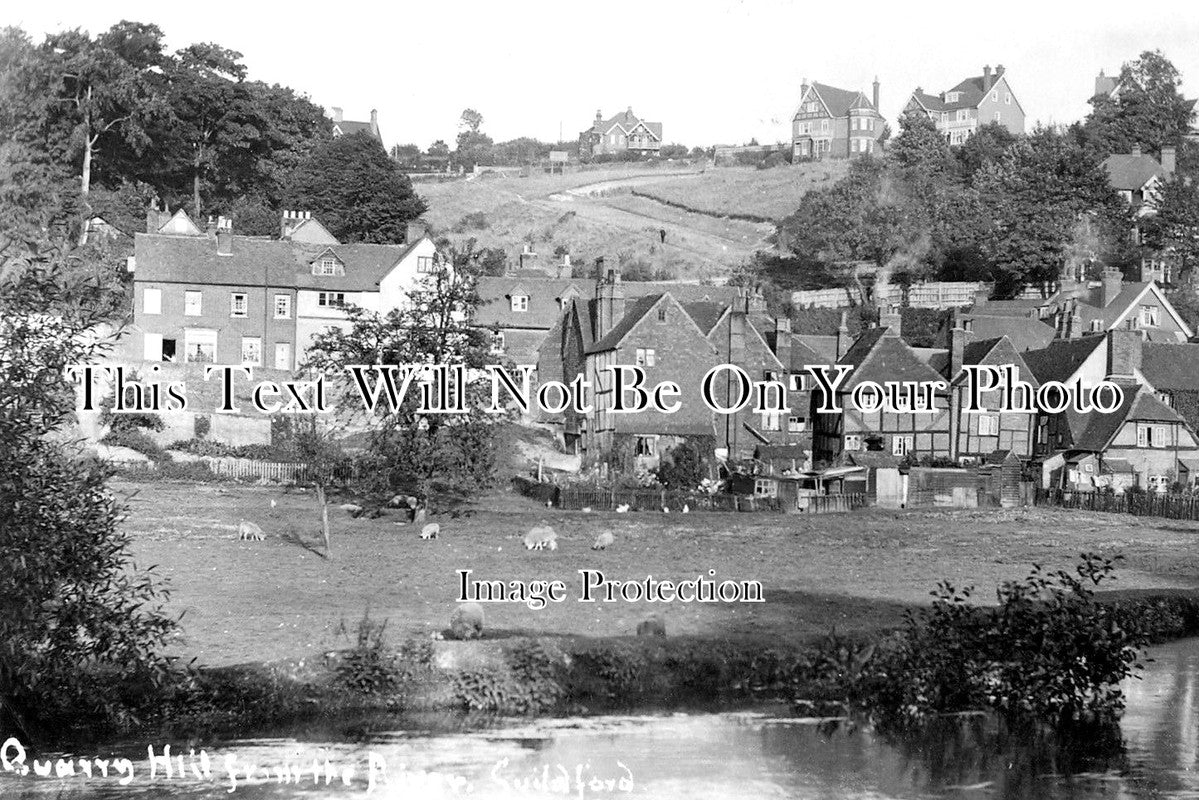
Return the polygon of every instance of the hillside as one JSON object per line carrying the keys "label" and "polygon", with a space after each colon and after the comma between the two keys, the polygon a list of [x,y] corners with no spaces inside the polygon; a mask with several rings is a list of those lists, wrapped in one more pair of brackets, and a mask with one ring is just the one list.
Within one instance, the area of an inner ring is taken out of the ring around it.
{"label": "hillside", "polygon": [[769,249],[773,223],[726,218],[728,211],[765,220],[779,218],[793,210],[805,191],[843,175],[844,165],[836,164],[762,170],[737,168],[701,169],[684,165],[650,169],[626,166],[554,176],[484,175],[468,179],[416,185],[430,206],[426,217],[436,232],[459,242],[474,237],[482,247],[503,247],[513,260],[526,243],[538,254],[533,266],[552,271],[561,260],[553,255],[557,248],[566,248],[576,265],[589,265],[599,256],[644,278],[719,281],[758,250]]}

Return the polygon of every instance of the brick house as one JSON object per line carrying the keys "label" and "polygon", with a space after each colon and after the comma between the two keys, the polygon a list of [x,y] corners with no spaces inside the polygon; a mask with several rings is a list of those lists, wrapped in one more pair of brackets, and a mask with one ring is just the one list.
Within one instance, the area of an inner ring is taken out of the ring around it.
{"label": "brick house", "polygon": [[[135,235],[133,318],[144,360],[254,365],[284,370],[296,369],[313,337],[328,327],[348,324],[344,305],[353,304],[378,312],[400,306],[419,275],[435,268],[435,247],[425,235],[406,245],[341,244],[310,217],[285,212],[280,232],[298,234],[297,238],[270,239],[233,234],[231,223],[221,218],[211,233],[169,233],[155,232]],[[170,229],[187,230],[176,214]]]}
{"label": "brick house", "polygon": [[1155,342],[1186,342],[1193,334],[1191,328],[1174,308],[1155,280],[1125,282],[1120,271],[1110,268],[1103,271],[1097,286],[1079,285],[1065,280],[1057,293],[1047,302],[1052,314],[1051,319],[1059,337],[1070,338],[1124,328],[1130,328],[1143,331],[1148,339]]}
{"label": "brick house", "polygon": [[931,412],[914,411],[906,413],[866,412],[856,409],[851,400],[852,390],[863,381],[940,381],[943,377],[919,356],[901,337],[900,315],[892,313],[882,315],[879,326],[863,332],[836,363],[854,368],[838,388],[838,401],[843,413],[824,413],[817,410],[823,404],[820,387],[812,387],[813,457],[816,462],[832,463],[847,453],[879,449],[898,457],[910,455],[948,458],[952,454],[949,392],[936,392]]}
{"label": "brick house", "polygon": [[658,155],[663,142],[663,128],[661,122],[650,122],[637,117],[630,107],[625,111],[606,119],[598,109],[593,125],[579,134],[579,151],[581,159],[603,155],[612,155],[631,152],[646,156]]}
{"label": "brick house", "polygon": [[794,159],[823,158],[850,158],[876,152],[880,149],[879,140],[884,131],[885,122],[878,110],[879,82],[875,79],[872,99],[861,92],[845,90],[819,83],[802,84],[800,102],[792,118],[792,151]]}
{"label": "brick house", "polygon": [[984,67],[982,75],[964,79],[951,89],[936,95],[924,93],[920,87],[915,90],[904,107],[904,113],[922,113],[931,118],[950,145],[961,145],[983,124],[998,123],[1014,134],[1023,134],[1025,126],[1025,113],[1010,86],[1004,67],[1000,64],[993,73],[990,66]]}
{"label": "brick house", "polygon": [[1176,170],[1176,148],[1171,146],[1161,147],[1161,162],[1137,148],[1128,154],[1112,154],[1102,162],[1101,166],[1107,174],[1112,187],[1134,211],[1134,221],[1130,234],[1135,242],[1142,245],[1141,262],[1141,280],[1153,279],[1163,283],[1170,283],[1172,276],[1172,260],[1168,251],[1158,251],[1145,246],[1140,226],[1140,219],[1157,214],[1156,203],[1162,185],[1173,178]]}
{"label": "brick house", "polygon": [[1156,398],[1180,414],[1193,429],[1199,430],[1199,344],[1162,344],[1147,342],[1143,346],[1142,355],[1141,374],[1147,385],[1151,387]]}

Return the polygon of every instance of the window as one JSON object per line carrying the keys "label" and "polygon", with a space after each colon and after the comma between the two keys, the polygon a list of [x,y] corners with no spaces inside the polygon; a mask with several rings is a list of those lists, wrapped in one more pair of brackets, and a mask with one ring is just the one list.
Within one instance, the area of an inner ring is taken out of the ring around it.
{"label": "window", "polygon": [[278,370],[289,370],[291,367],[291,348],[290,343],[283,342],[275,344],[275,360],[274,367]]}
{"label": "window", "polygon": [[998,102],[998,89],[993,89],[991,93],[991,102]]}
{"label": "window", "polygon": [[231,293],[231,308],[230,317],[246,317],[248,302],[246,293]]}
{"label": "window", "polygon": [[806,373],[793,373],[789,375],[789,390],[793,392],[807,391],[809,388],[809,375]]}
{"label": "window", "polygon": [[892,437],[892,455],[897,456],[904,456],[913,450],[913,436],[907,436],[897,435]]}
{"label": "window", "polygon": [[957,102],[960,97],[961,92],[948,92],[945,96],[945,102],[951,103]]}
{"label": "window", "polygon": [[1173,398],[1171,392],[1156,392],[1155,395],[1157,399],[1167,406],[1173,408]]}
{"label": "window", "polygon": [[969,120],[969,114],[968,110],[961,109],[956,112],[956,122],[964,122]]}
{"label": "window", "polygon": [[435,263],[433,257],[427,256],[421,256],[417,258],[417,272],[426,274],[435,272]]}
{"label": "window", "polygon": [[1156,327],[1159,323],[1158,307],[1154,306],[1141,306],[1140,313],[1140,319],[1142,326],[1149,327]]}
{"label": "window", "polygon": [[656,436],[637,436],[635,443],[635,456],[642,457],[654,457],[656,454]]}
{"label": "window", "polygon": [[792,433],[800,433],[806,430],[806,421],[803,417],[797,416],[788,416],[788,431]]}
{"label": "window", "polygon": [[651,348],[637,348],[635,355],[635,364],[638,366],[655,366],[655,350]]}
{"label": "window", "polygon": [[996,414],[984,414],[979,417],[978,432],[980,436],[994,436],[999,434],[999,416]]}
{"label": "window", "polygon": [[337,260],[331,257],[323,257],[314,266],[314,274],[325,276],[331,276],[337,274]]}
{"label": "window", "polygon": [[202,291],[185,291],[184,313],[188,316],[197,316],[201,315]]}
{"label": "window", "polygon": [[657,314],[658,323],[665,324],[668,320],[666,307],[658,307]]}
{"label": "window", "polygon": [[821,131],[826,133],[829,129],[829,121],[827,118],[821,120]]}
{"label": "window", "polygon": [[1152,475],[1148,477],[1148,487],[1150,491],[1161,492],[1165,492],[1168,488],[1170,484],[1169,476],[1165,475]]}
{"label": "window", "polygon": [[1137,447],[1159,448],[1163,448],[1167,446],[1167,426],[1163,425],[1154,425],[1141,423],[1137,425]]}
{"label": "window", "polygon": [[762,413],[762,429],[766,431],[781,431],[781,413],[777,411],[768,411]]}
{"label": "window", "polygon": [[1006,93],[1005,98],[1005,104],[1010,105],[1012,100],[1012,96],[1010,93]]}
{"label": "window", "polygon": [[185,333],[185,341],[184,360],[188,362],[211,363],[215,361],[217,338],[216,330],[187,329]]}
{"label": "window", "polygon": [[287,319],[291,317],[291,296],[284,294],[276,294],[274,297],[274,317],[277,319]]}
{"label": "window", "polygon": [[345,305],[345,294],[340,292],[320,292],[318,295],[318,306],[325,307],[341,307]]}
{"label": "window", "polygon": [[994,112],[993,117],[993,121],[997,123],[1001,121],[1001,113],[999,112]]}
{"label": "window", "polygon": [[844,436],[844,450],[852,452],[863,451],[861,435],[852,434]]}
{"label": "window", "polygon": [[496,353],[503,353],[505,345],[504,333],[501,331],[494,332],[492,337],[491,352]]}
{"label": "window", "polygon": [[513,295],[511,298],[511,310],[514,312],[527,312],[529,304],[529,296],[525,295]]}
{"label": "window", "polygon": [[754,495],[760,497],[777,497],[777,481],[769,479],[755,478]]}
{"label": "window", "polygon": [[241,356],[242,364],[251,365],[261,365],[261,338],[257,337],[242,337],[241,344],[242,349]]}
{"label": "window", "polygon": [[147,288],[143,290],[143,313],[156,315],[161,313],[161,289]]}

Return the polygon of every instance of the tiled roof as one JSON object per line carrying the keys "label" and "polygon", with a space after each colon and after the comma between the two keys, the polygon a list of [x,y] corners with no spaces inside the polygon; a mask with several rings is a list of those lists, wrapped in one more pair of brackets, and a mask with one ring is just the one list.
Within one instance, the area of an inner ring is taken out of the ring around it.
{"label": "tiled roof", "polygon": [[644,318],[655,305],[662,299],[664,295],[658,294],[641,297],[631,304],[626,304],[625,314],[614,326],[611,330],[589,348],[587,352],[600,352],[615,349],[633,327]]}
{"label": "tiled roof", "polygon": [[370,122],[352,121],[344,120],[333,124],[340,129],[343,135],[350,135],[360,132],[365,132],[378,138],[375,133]]}
{"label": "tiled roof", "polygon": [[1063,382],[1069,379],[1095,350],[1105,342],[1106,337],[1097,335],[1071,339],[1054,340],[1045,348],[1023,353],[1023,357],[1037,379],[1043,383],[1050,380]]}
{"label": "tiled roof", "polygon": [[873,104],[862,92],[845,90],[824,84],[814,82],[811,87],[824,103],[832,117],[840,117],[847,116],[850,108],[864,108],[875,110]]}
{"label": "tiled roof", "polygon": [[928,111],[941,111],[946,110],[946,106],[940,97],[928,94],[921,91],[915,91],[912,96],[916,98]]}
{"label": "tiled roof", "polygon": [[1101,452],[1106,449],[1123,424],[1129,421],[1138,420],[1158,422],[1183,423],[1183,418],[1147,391],[1136,392],[1134,387],[1126,386],[1124,401],[1116,411],[1108,413],[1094,412],[1087,414],[1087,424],[1082,433],[1074,442],[1073,449]]}
{"label": "tiled roof", "polygon": [[1098,320],[1102,321],[1104,328],[1110,327],[1134,302],[1148,286],[1148,282],[1123,283],[1121,290],[1107,306],[1103,307],[1098,306],[1102,297],[1100,289],[1092,290],[1077,307],[1080,319],[1084,325],[1084,330],[1089,330],[1091,321]]}
{"label": "tiled roof", "polygon": [[614,127],[619,125],[624,131],[629,132],[640,123],[645,125],[654,137],[661,140],[662,136],[662,123],[645,121],[636,116],[630,109],[619,113],[607,119],[595,122],[589,131],[600,134],[607,134]]}
{"label": "tiled roof", "polygon": [[937,381],[942,377],[931,367],[919,358],[899,336],[886,335],[887,328],[879,327],[865,331],[857,340],[838,363],[851,365],[855,368],[840,387],[841,391],[850,391],[862,381],[869,380],[881,383],[887,381]]}
{"label": "tiled roof", "polygon": [[1161,344],[1147,343],[1143,345],[1141,372],[1152,387],[1160,391],[1199,391],[1199,344]]}
{"label": "tiled roof", "polygon": [[[270,286],[367,292],[377,291],[382,278],[417,245],[365,244],[309,245],[253,237],[232,236],[232,255],[218,255],[215,238],[140,234],[135,236],[136,280],[143,281],[244,286]],[[314,276],[310,263],[325,251],[332,251],[344,265],[344,275]]]}
{"label": "tiled roof", "polygon": [[1146,154],[1112,154],[1100,164],[1107,173],[1112,187],[1118,190],[1129,191],[1138,191],[1153,177],[1163,178],[1162,165],[1151,156]]}
{"label": "tiled roof", "polygon": [[1054,338],[1055,334],[1054,328],[1039,320],[1014,317],[965,314],[960,318],[964,321],[969,320],[972,328],[967,335],[967,341],[994,339],[1006,336],[1018,352],[1041,349],[1048,345]]}
{"label": "tiled roof", "polygon": [[[988,90],[984,89],[984,75],[966,78],[940,96],[928,94],[918,90],[911,95],[916,98],[930,111],[945,112],[963,109],[976,109],[985,98]],[[956,101],[948,102],[943,98],[955,92],[961,93]],[[1002,79],[1002,75],[992,75],[992,89]]]}
{"label": "tiled roof", "polygon": [[729,304],[709,301],[694,301],[682,303],[683,308],[695,322],[705,336],[710,333],[723,316]]}
{"label": "tiled roof", "polygon": [[792,339],[792,349],[793,355],[799,347],[808,348],[816,356],[817,360],[809,363],[832,365],[837,361],[837,336],[793,334]]}
{"label": "tiled roof", "polygon": [[[481,277],[476,284],[481,303],[474,316],[475,324],[486,327],[550,330],[564,309],[561,300],[573,295],[590,301],[595,295],[595,281],[589,278],[550,278],[523,274]],[[710,302],[727,305],[737,294],[737,288],[665,282],[643,282],[627,281],[620,284],[627,301],[643,296],[668,292],[683,305],[699,302]],[[512,311],[510,297],[517,289],[529,297],[528,312]]]}

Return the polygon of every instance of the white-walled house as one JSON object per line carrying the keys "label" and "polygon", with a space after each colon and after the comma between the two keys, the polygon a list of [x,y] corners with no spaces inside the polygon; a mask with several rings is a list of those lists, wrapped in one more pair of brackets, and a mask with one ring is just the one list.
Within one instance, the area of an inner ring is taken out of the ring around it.
{"label": "white-walled house", "polygon": [[178,221],[174,228],[186,233],[152,232],[135,236],[133,323],[143,360],[235,364],[292,370],[301,365],[313,338],[328,327],[346,325],[345,305],[353,304],[381,312],[400,306],[421,275],[435,270],[436,247],[428,237],[411,229],[410,244],[341,244],[309,215],[285,211],[279,239],[236,235],[223,219],[210,234]]}

